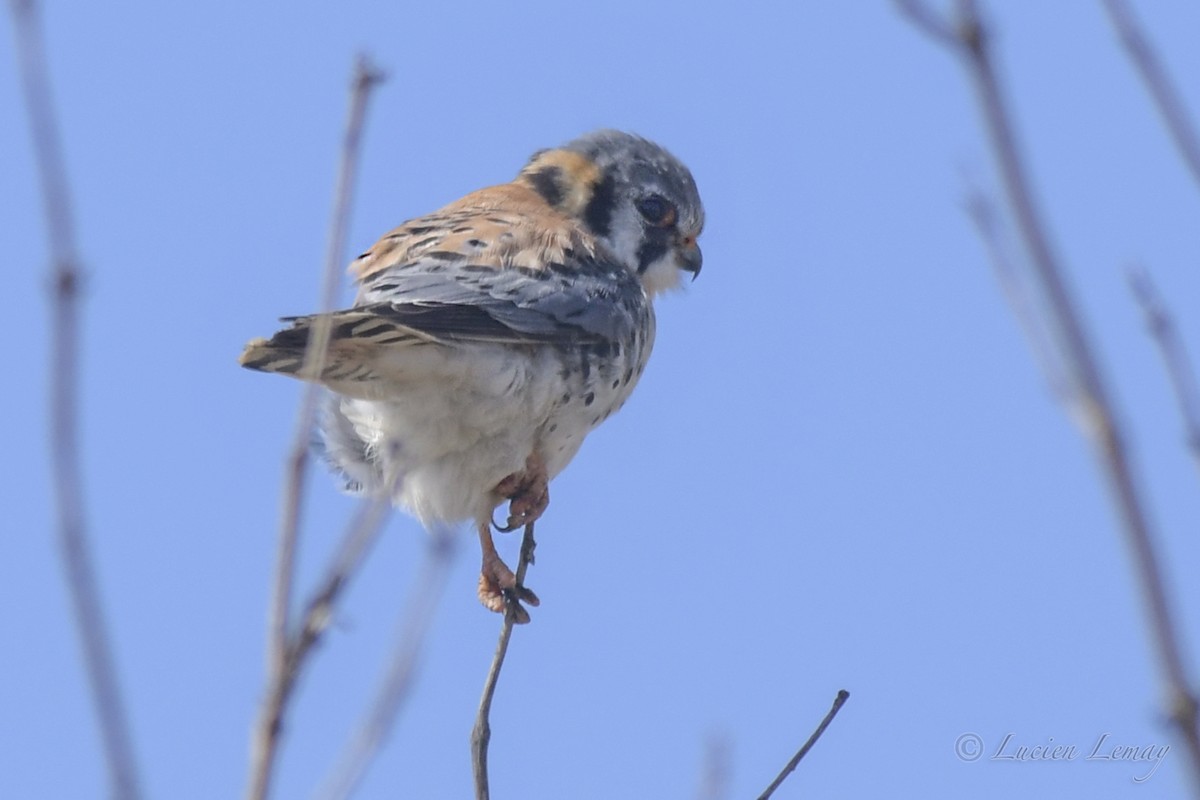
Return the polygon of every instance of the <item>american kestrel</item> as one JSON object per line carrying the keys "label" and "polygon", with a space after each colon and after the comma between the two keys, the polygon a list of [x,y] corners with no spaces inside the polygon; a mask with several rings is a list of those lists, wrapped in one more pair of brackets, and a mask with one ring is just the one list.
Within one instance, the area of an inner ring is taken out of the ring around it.
{"label": "american kestrel", "polygon": [[696,240],[704,224],[704,210],[690,170],[663,148],[636,135],[598,130],[557,148],[537,152],[512,182],[476,191],[429,215],[404,222],[350,264],[359,291],[353,308],[328,314],[332,335],[321,375],[300,375],[311,330],[318,315],[284,319],[292,324],[268,340],[251,340],[239,360],[244,367],[316,381],[334,392],[321,423],[321,445],[328,461],[346,477],[349,491],[385,495],[425,523],[473,521],[483,549],[478,597],[493,612],[511,607],[518,622],[530,619],[519,601],[538,606],[537,595],[520,585],[496,552],[490,531],[496,506],[509,500],[508,531],[537,519],[548,505],[548,482],[570,462],[587,434],[626,402],[647,362],[656,333],[652,297],[679,284],[682,271],[699,275],[702,259]]}

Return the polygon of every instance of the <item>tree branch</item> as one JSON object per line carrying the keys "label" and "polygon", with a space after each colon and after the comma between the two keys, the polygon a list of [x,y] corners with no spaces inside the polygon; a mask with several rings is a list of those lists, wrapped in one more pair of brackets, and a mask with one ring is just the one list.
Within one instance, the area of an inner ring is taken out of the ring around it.
{"label": "tree branch", "polygon": [[1200,186],[1200,140],[1184,109],[1178,93],[1167,72],[1163,67],[1154,49],[1147,41],[1136,18],[1123,0],[1102,0],[1112,24],[1154,101],[1184,161],[1196,182]]}
{"label": "tree branch", "polygon": [[1131,289],[1145,316],[1150,333],[1159,350],[1176,398],[1184,425],[1185,440],[1198,469],[1200,469],[1200,392],[1184,344],[1177,331],[1174,322],[1162,301],[1146,269],[1130,269],[1128,277]]}
{"label": "tree branch", "polygon": [[849,697],[849,692],[845,690],[839,690],[829,711],[808,739],[800,748],[775,779],[759,797],[758,800],[768,800],[775,791],[794,770],[824,732]]}
{"label": "tree branch", "polygon": [[[471,737],[472,762],[475,785],[476,800],[490,800],[488,772],[488,749],[491,735],[490,722],[490,711],[499,676],[505,659],[516,617],[511,604],[505,613],[497,646],[486,680]],[[523,586],[528,566],[533,563],[536,544],[534,537],[534,523],[525,525],[515,581],[518,587]]]}
{"label": "tree branch", "polygon": [[129,729],[102,607],[86,528],[80,457],[78,400],[79,368],[79,298],[82,279],[58,126],[53,110],[39,10],[35,0],[10,0],[19,65],[34,151],[40,177],[51,258],[50,405],[50,455],[57,513],[57,543],[99,726],[109,774],[111,796],[123,800],[133,800],[141,795]]}
{"label": "tree branch", "polygon": [[454,555],[455,531],[439,525],[431,530],[425,560],[410,602],[406,604],[396,637],[396,646],[389,666],[368,714],[339,760],[339,766],[319,796],[331,800],[341,800],[350,796],[357,787],[393,727],[401,709],[411,692],[421,652],[445,586]]}
{"label": "tree branch", "polygon": [[[300,665],[294,662],[293,646],[290,641],[290,611],[304,482],[307,472],[310,436],[315,423],[320,387],[315,383],[307,383],[304,389],[287,466],[281,509],[276,568],[270,610],[267,659],[268,693],[254,733],[251,760],[251,772],[246,794],[247,800],[264,800],[268,795],[282,722],[291,688]],[[332,310],[339,280],[362,131],[370,90],[384,78],[364,57],[359,57],[355,67],[346,126],[335,188],[324,274],[320,312]],[[325,359],[330,331],[328,317],[318,316],[307,344],[301,376],[320,376]]]}
{"label": "tree branch", "polygon": [[[1094,448],[1134,558],[1135,570],[1144,596],[1159,662],[1170,692],[1169,715],[1183,739],[1194,786],[1200,791],[1200,729],[1197,725],[1197,704],[1183,660],[1177,625],[1166,595],[1161,566],[1153,544],[1153,532],[1129,457],[1126,443],[1092,346],[1076,310],[1033,197],[991,55],[988,36],[973,0],[958,0],[957,40],[949,43],[942,37],[934,38],[963,58],[978,94],[987,131],[1010,208],[1030,256],[1034,274],[1044,300],[1049,323],[1062,352],[1074,393],[1073,408]],[[902,11],[908,3],[896,0]]]}

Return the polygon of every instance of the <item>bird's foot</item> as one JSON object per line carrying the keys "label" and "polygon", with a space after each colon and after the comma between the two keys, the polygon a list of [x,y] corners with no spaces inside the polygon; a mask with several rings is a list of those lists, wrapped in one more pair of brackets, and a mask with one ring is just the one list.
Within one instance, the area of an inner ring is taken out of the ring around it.
{"label": "bird's foot", "polygon": [[499,532],[510,532],[537,520],[547,508],[549,503],[548,483],[549,479],[545,464],[539,455],[535,452],[528,457],[524,471],[508,475],[493,490],[501,497],[509,499],[509,513],[506,526],[497,525],[493,520],[493,525]]}
{"label": "bird's foot", "polygon": [[523,601],[534,607],[540,605],[540,600],[532,590],[517,584],[515,573],[498,557],[493,559],[485,559],[481,568],[478,590],[478,596],[483,605],[494,612],[501,613],[511,611],[514,623],[523,624],[530,622],[530,616],[521,603]]}

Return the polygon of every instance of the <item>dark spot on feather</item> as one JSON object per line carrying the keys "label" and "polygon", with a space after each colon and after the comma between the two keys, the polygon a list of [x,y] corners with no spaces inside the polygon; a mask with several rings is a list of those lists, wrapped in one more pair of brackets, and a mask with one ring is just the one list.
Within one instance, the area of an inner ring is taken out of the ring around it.
{"label": "dark spot on feather", "polygon": [[423,254],[425,257],[444,261],[448,261],[460,259],[462,256],[458,253],[453,251],[439,250],[435,250]]}
{"label": "dark spot on feather", "polygon": [[602,417],[598,416],[597,416],[592,419],[591,424],[593,427],[597,425],[602,421]]}
{"label": "dark spot on feather", "polygon": [[[570,401],[571,397],[570,393],[564,393],[560,399],[560,403],[565,405]],[[569,372],[564,370],[567,374],[563,376],[564,378],[569,376]]]}
{"label": "dark spot on feather", "polygon": [[620,383],[620,379],[617,379],[612,381],[611,388],[613,389],[617,389]]}
{"label": "dark spot on feather", "polygon": [[584,220],[589,229],[598,236],[605,236],[610,232],[612,217],[615,207],[615,182],[611,176],[607,176],[601,181],[595,185],[592,196],[584,210]]}
{"label": "dark spot on feather", "polygon": [[473,238],[468,240],[467,244],[473,247],[477,248],[481,248],[486,246],[486,242],[481,239]]}
{"label": "dark spot on feather", "polygon": [[590,406],[594,402],[595,398],[594,392],[588,392],[584,397],[584,406]]}
{"label": "dark spot on feather", "polygon": [[415,226],[407,229],[405,233],[409,235],[420,235],[428,233],[433,230],[435,230],[435,226],[424,225],[426,226]]}
{"label": "dark spot on feather", "polygon": [[537,170],[527,176],[534,190],[546,200],[551,206],[558,207],[564,198],[564,192],[561,184],[562,172],[558,167],[550,166]]}

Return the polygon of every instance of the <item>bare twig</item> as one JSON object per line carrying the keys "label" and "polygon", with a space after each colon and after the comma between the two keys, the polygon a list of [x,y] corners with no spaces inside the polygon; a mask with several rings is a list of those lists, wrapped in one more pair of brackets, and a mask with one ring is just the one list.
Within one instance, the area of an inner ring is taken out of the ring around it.
{"label": "bare twig", "polygon": [[808,739],[800,748],[766,790],[759,796],[758,800],[768,800],[775,791],[794,770],[824,732],[849,697],[849,692],[845,690],[839,690],[829,711]]}
{"label": "bare twig", "polygon": [[896,7],[916,27],[934,39],[950,47],[957,46],[959,35],[954,25],[950,23],[937,13],[932,11],[920,0],[895,0]]}
{"label": "bare twig", "polygon": [[[515,615],[511,606],[505,613],[497,646],[486,680],[471,737],[472,762],[475,786],[476,800],[490,800],[487,759],[491,733],[490,724],[490,711],[500,672],[505,659],[515,620]],[[531,521],[525,526],[516,576],[516,586],[523,586],[528,566],[533,563],[536,544],[534,537],[534,525]]]}
{"label": "bare twig", "polygon": [[1123,0],[1102,0],[1111,22],[1153,99],[1184,161],[1196,182],[1200,185],[1200,140],[1185,111],[1179,95],[1167,72],[1163,67],[1154,48],[1148,43],[1136,18]]}
{"label": "bare twig", "polygon": [[729,795],[730,759],[730,746],[726,737],[712,734],[705,744],[700,785],[697,795],[697,800],[725,800]]}
{"label": "bare twig", "polygon": [[1185,346],[1176,329],[1174,322],[1159,295],[1146,269],[1130,269],[1128,276],[1131,288],[1145,316],[1148,328],[1161,354],[1170,381],[1177,400],[1184,425],[1186,442],[1196,464],[1200,469],[1200,394]]}
{"label": "bare twig", "polygon": [[1039,314],[1030,291],[1026,285],[1001,220],[991,200],[980,189],[972,189],[967,198],[967,212],[989,252],[999,284],[1021,329],[1027,338],[1034,356],[1055,396],[1065,401],[1070,397],[1069,384],[1060,354],[1053,347],[1053,338],[1046,329],[1043,316]]}
{"label": "bare twig", "polygon": [[[1200,729],[1197,725],[1197,705],[1183,659],[1178,631],[1166,594],[1162,571],[1153,543],[1153,532],[1127,451],[1125,441],[1092,347],[1077,313],[1032,194],[990,52],[988,35],[973,0],[958,0],[957,40],[947,45],[964,60],[977,89],[986,126],[1010,208],[1028,250],[1050,323],[1070,373],[1074,395],[1074,408],[1094,446],[1129,543],[1151,623],[1155,647],[1170,695],[1169,715],[1183,739],[1194,786],[1200,792]],[[902,11],[911,4],[896,0]],[[947,44],[942,36],[934,39]]]}
{"label": "bare twig", "polygon": [[309,651],[320,639],[332,618],[337,601],[351,579],[356,573],[377,540],[390,509],[390,499],[385,496],[378,496],[362,502],[344,536],[324,578],[307,603],[296,632],[289,640],[288,656],[294,671],[300,668]]}
{"label": "bare twig", "polygon": [[[254,733],[251,760],[251,773],[246,795],[249,800],[262,800],[267,797],[287,698],[291,691],[283,688],[294,681],[297,665],[292,662],[289,639],[292,590],[304,480],[307,472],[310,435],[314,425],[320,389],[315,383],[308,383],[303,393],[292,446],[289,454],[281,506],[277,562],[270,611],[267,660],[268,692]],[[340,273],[362,129],[370,90],[382,80],[382,74],[361,56],[355,66],[346,126],[335,189],[320,311],[332,310]],[[304,364],[300,374],[314,378],[321,374],[329,338],[328,317],[318,316],[307,344]]]}
{"label": "bare twig", "polygon": [[[343,537],[339,550],[319,588],[308,603],[298,629],[287,641],[283,669],[278,678],[270,683],[260,714],[256,737],[271,737],[269,741],[264,738],[256,738],[251,778],[253,791],[268,792],[274,756],[287,707],[310,652],[327,628],[341,594],[362,563],[383,526],[390,504],[387,497],[378,497],[362,502]],[[271,760],[259,760],[259,753],[265,753]],[[267,774],[260,774],[258,770],[266,768]]]}
{"label": "bare twig", "polygon": [[367,768],[393,727],[400,710],[410,694],[422,650],[448,576],[454,550],[455,532],[443,526],[431,528],[425,561],[411,599],[406,605],[396,638],[396,646],[388,669],[369,713],[343,754],[333,776],[319,796],[331,800],[338,800],[349,797],[364,776]]}
{"label": "bare twig", "polygon": [[51,460],[58,517],[57,534],[58,546],[102,738],[113,798],[132,800],[141,796],[132,744],[101,603],[86,530],[78,432],[79,334],[79,297],[82,278],[58,128],[52,104],[39,10],[35,0],[10,0],[17,52],[34,150],[42,186],[43,202],[52,262],[51,277],[50,423]]}

